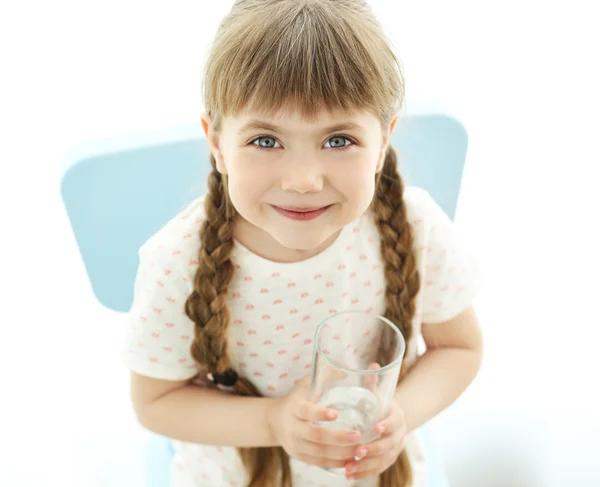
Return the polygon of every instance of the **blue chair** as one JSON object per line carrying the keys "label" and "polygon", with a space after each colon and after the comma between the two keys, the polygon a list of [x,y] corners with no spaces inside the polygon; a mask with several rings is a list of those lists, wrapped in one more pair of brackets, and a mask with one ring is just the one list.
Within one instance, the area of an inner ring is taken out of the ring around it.
{"label": "blue chair", "polygon": [[[79,148],[70,155],[69,166],[63,177],[61,188],[62,197],[94,294],[101,304],[115,311],[128,312],[133,298],[133,284],[138,265],[137,251],[146,240],[195,197],[206,191],[206,178],[209,168],[207,143],[198,124],[152,134],[98,143]],[[455,117],[429,110],[409,115],[397,126],[392,142],[400,154],[401,171],[407,183],[427,189],[450,217],[454,217],[468,144],[467,134],[463,126]],[[149,487],[168,487],[169,460],[173,453],[168,439],[152,435],[146,452]],[[425,430],[430,466],[428,486],[433,487],[447,487],[447,481],[440,461]]]}

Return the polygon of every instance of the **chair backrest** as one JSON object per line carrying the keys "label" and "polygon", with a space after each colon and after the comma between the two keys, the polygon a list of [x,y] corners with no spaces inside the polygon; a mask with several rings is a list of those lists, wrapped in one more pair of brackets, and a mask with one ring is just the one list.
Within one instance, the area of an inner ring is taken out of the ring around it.
{"label": "chair backrest", "polygon": [[[76,158],[63,176],[61,191],[64,204],[93,290],[98,300],[105,306],[114,310],[124,312],[129,310],[133,296],[133,284],[138,264],[137,250],[146,240],[187,204],[206,191],[206,180],[209,168],[207,142],[202,136],[191,136],[189,129],[168,141],[131,144],[125,141],[121,147],[108,149],[97,148]],[[424,115],[408,116],[396,129],[392,143],[399,151],[400,169],[407,183],[425,188],[452,219],[454,216],[467,149],[467,134],[461,123],[448,115]]]}

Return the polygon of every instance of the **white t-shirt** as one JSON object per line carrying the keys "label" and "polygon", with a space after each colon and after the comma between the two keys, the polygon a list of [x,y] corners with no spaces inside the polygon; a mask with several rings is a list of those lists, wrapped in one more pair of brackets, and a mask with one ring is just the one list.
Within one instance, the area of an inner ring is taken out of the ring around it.
{"label": "white t-shirt", "polygon": [[[383,314],[385,286],[379,236],[372,213],[368,212],[344,228],[332,245],[319,254],[301,262],[276,264],[253,253],[236,241],[231,255],[236,271],[228,293],[231,322],[229,330],[229,350],[233,368],[251,380],[263,396],[273,397],[286,395],[297,381],[308,373],[311,366],[314,333],[318,324],[331,313],[354,309]],[[193,287],[192,282],[198,265],[199,229],[204,217],[204,196],[195,201],[147,241],[139,251],[140,262],[123,359],[130,369],[142,375],[165,380],[182,380],[194,378],[198,374],[189,350],[195,329],[193,323],[185,314],[183,306]],[[409,186],[404,193],[408,219],[414,230],[418,267],[421,277],[421,289],[417,297],[412,339],[408,342],[404,363],[408,365],[418,357],[421,322],[438,323],[451,319],[469,306],[481,283],[479,268],[454,228],[453,223],[425,190]],[[174,441],[175,454],[171,471],[171,487],[245,486],[245,471],[234,448],[219,447]],[[316,467],[293,460],[294,487],[376,486],[376,479],[351,481]],[[415,487],[423,485],[424,456],[417,432],[412,432],[407,447],[416,475]]]}

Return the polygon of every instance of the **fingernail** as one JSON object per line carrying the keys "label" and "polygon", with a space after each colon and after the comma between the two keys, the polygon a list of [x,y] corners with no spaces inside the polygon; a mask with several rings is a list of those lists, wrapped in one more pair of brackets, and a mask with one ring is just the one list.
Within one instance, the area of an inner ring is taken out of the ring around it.
{"label": "fingernail", "polygon": [[327,414],[327,418],[330,419],[336,419],[337,415],[337,412],[333,410],[328,410]]}
{"label": "fingernail", "polygon": [[358,441],[360,438],[360,433],[356,432],[353,432],[351,435],[351,440],[354,441]]}
{"label": "fingernail", "polygon": [[365,448],[361,448],[360,450],[359,448],[359,453],[360,457],[363,457],[367,455],[367,449]]}
{"label": "fingernail", "polygon": [[382,425],[378,425],[376,429],[377,431],[377,433],[381,434],[385,431],[385,427]]}

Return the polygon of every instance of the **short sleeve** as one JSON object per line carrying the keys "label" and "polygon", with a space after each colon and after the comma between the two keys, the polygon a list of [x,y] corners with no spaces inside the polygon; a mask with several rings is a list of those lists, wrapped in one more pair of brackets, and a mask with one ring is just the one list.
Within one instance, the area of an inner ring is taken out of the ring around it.
{"label": "short sleeve", "polygon": [[425,226],[425,237],[420,249],[424,256],[424,262],[421,281],[422,297],[422,321],[426,323],[437,323],[449,320],[456,316],[469,307],[483,283],[483,274],[478,260],[473,252],[465,242],[452,221],[448,216],[429,194],[425,193],[422,208],[423,213],[422,222]]}
{"label": "short sleeve", "polygon": [[126,366],[136,373],[149,377],[166,380],[184,380],[192,378],[198,373],[191,354],[190,349],[194,335],[194,323],[184,314],[184,305],[190,290],[188,283],[189,279],[184,273],[177,261],[167,256],[164,250],[142,248],[139,253],[140,262],[134,286],[134,300],[129,313],[128,326],[123,354],[123,360]]}

